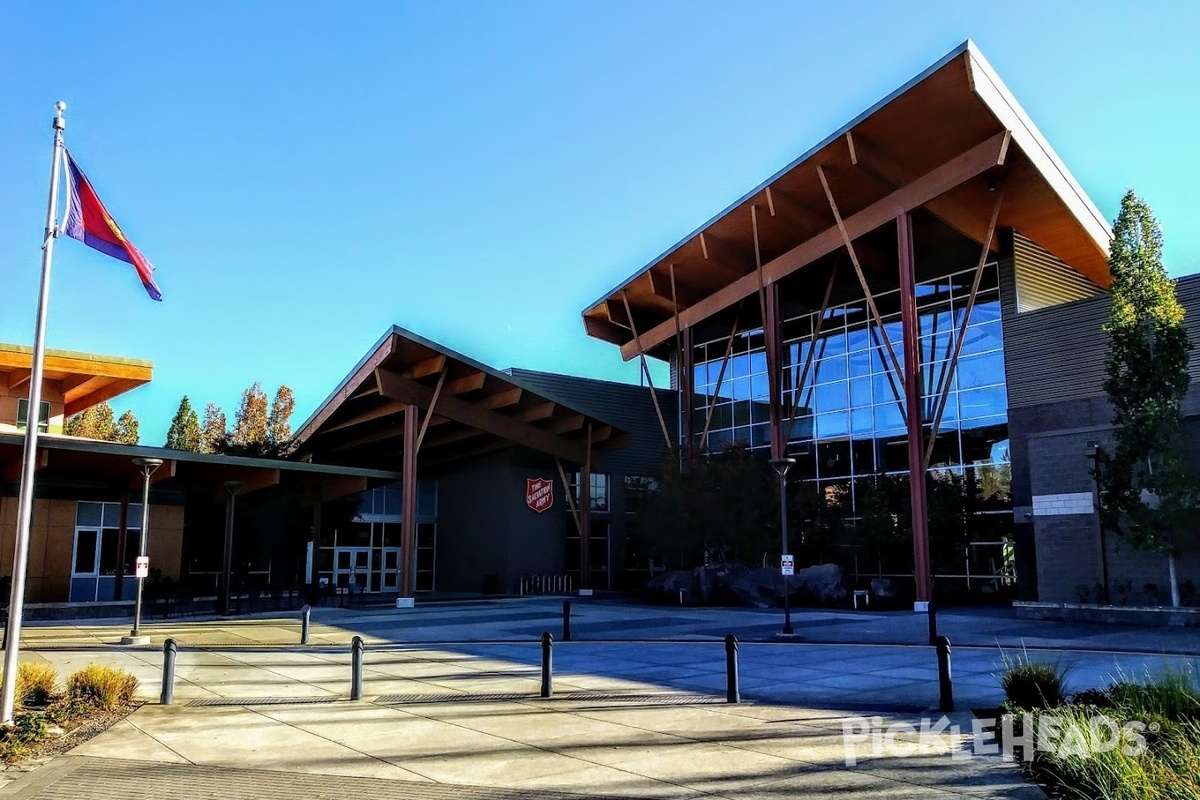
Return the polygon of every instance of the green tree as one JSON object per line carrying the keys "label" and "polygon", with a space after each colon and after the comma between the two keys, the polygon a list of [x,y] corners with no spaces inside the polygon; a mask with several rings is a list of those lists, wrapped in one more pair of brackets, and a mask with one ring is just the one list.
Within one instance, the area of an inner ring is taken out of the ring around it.
{"label": "green tree", "polygon": [[227,436],[227,422],[225,413],[217,404],[209,402],[206,406],[201,436],[200,453],[216,453],[221,451]]}
{"label": "green tree", "polygon": [[124,444],[133,445],[137,445],[139,438],[139,423],[137,419],[133,414],[131,410],[126,410],[117,421],[113,435],[112,441]]}
{"label": "green tree", "polygon": [[274,396],[267,419],[266,441],[278,451],[282,451],[290,447],[291,435],[290,419],[294,409],[295,402],[292,390],[286,385],[281,385]]}
{"label": "green tree", "polygon": [[173,418],[166,438],[165,447],[172,449],[194,452],[200,452],[202,447],[203,435],[198,416],[191,404],[188,396],[184,395]]}
{"label": "green tree", "polygon": [[114,421],[114,413],[108,402],[102,402],[68,418],[64,424],[64,434],[97,440],[128,444],[136,444],[138,440],[138,421],[131,410],[126,410],[119,419]]}
{"label": "green tree", "polygon": [[1101,525],[1127,539],[1134,547],[1166,556],[1173,606],[1181,604],[1174,560],[1182,553],[1186,534],[1194,528],[1198,486],[1182,460],[1182,400],[1189,386],[1188,361],[1192,346],[1183,324],[1184,312],[1176,297],[1174,284],[1168,277],[1161,258],[1161,230],[1149,206],[1131,190],[1123,198],[1110,250],[1109,269],[1112,277],[1110,318],[1104,326],[1108,344],[1103,385],[1113,409],[1115,448],[1099,451],[1095,473],[1101,496]]}
{"label": "green tree", "polygon": [[256,381],[249,387],[243,391],[241,402],[235,416],[234,428],[229,436],[229,445],[241,451],[252,450],[266,442],[268,438],[267,422],[268,418],[268,398],[260,382]]}
{"label": "green tree", "polygon": [[634,515],[637,528],[651,551],[680,566],[697,566],[709,561],[738,561],[756,565],[778,542],[778,512],[776,478],[769,466],[740,443],[730,443],[719,453],[693,460],[686,471],[680,469],[678,457],[669,456],[656,477],[656,488],[648,493],[643,508]]}

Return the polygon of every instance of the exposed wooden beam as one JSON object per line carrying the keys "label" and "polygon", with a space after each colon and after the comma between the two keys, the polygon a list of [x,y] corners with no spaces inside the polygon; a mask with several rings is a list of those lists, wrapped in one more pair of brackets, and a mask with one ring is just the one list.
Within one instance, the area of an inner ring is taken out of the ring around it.
{"label": "exposed wooden beam", "polygon": [[403,435],[403,426],[398,422],[393,422],[385,427],[354,437],[340,441],[327,448],[327,452],[338,452],[348,450],[365,445],[374,444],[391,439],[398,438]]}
{"label": "exposed wooden beam", "polygon": [[31,369],[24,369],[18,368],[11,371],[8,376],[8,390],[14,390],[19,388],[29,381],[32,372]]}
{"label": "exposed wooden beam", "polygon": [[[481,429],[515,443],[524,445],[570,461],[579,462],[583,456],[579,443],[570,441],[518,419],[502,414],[478,404],[473,404],[452,395],[439,400],[439,413],[462,424]],[[381,367],[376,372],[384,396],[424,408],[428,408],[432,400],[432,389]]]}
{"label": "exposed wooden beam", "polygon": [[523,390],[519,387],[512,387],[487,396],[483,398],[483,403],[486,407],[491,409],[506,408],[517,404],[520,400],[523,394]]}
{"label": "exposed wooden beam", "polygon": [[[652,376],[649,369],[644,351],[639,351],[639,356],[642,369],[646,379],[653,404],[668,451],[674,447],[659,401],[654,385]],[[629,305],[626,293],[622,289],[621,298],[628,313]],[[638,338],[636,327],[633,331],[635,342]],[[632,312],[630,316],[632,321]]]}
{"label": "exposed wooden beam", "polygon": [[450,380],[446,383],[446,389],[450,395],[458,395],[482,389],[486,381],[487,374],[481,371],[477,371],[470,374]]}
{"label": "exposed wooden beam", "polygon": [[532,422],[550,418],[557,407],[557,404],[551,401],[544,401],[521,410],[516,416],[523,421]]}
{"label": "exposed wooden beam", "polygon": [[391,401],[386,401],[381,405],[358,414],[334,425],[329,426],[318,431],[319,436],[354,427],[403,412],[404,404]]}
{"label": "exposed wooden beam", "polygon": [[[439,397],[443,390],[447,375],[444,365],[436,385],[429,408],[425,411],[416,440],[415,449],[419,451],[436,408]],[[411,409],[406,409],[405,414],[410,413]]]}
{"label": "exposed wooden beam", "polygon": [[550,426],[550,430],[557,434],[565,433],[580,430],[582,429],[586,418],[583,414],[573,414],[555,422]]}
{"label": "exposed wooden beam", "polygon": [[438,354],[415,363],[408,369],[404,371],[405,376],[417,379],[440,373],[444,370],[446,363],[446,356],[442,354]]}
{"label": "exposed wooden beam", "polygon": [[434,450],[439,447],[453,443],[472,439],[487,435],[487,433],[475,428],[462,428],[456,431],[449,432],[428,440],[423,446],[426,452]]}
{"label": "exposed wooden beam", "polygon": [[710,265],[715,262],[724,266],[730,271],[742,275],[747,274],[752,268],[752,254],[725,240],[705,232],[699,234],[703,256]]}
{"label": "exposed wooden beam", "polygon": [[[894,220],[897,209],[913,210],[987,170],[1004,163],[1010,134],[1004,131],[971,148],[844,220],[845,227],[852,240]],[[841,233],[835,224],[764,265],[764,275],[771,280],[777,281],[843,246]],[[680,321],[684,326],[697,324],[736,302],[749,296],[757,290],[757,277],[752,274],[742,277],[681,312]],[[621,346],[622,358],[628,360],[669,340],[674,332],[674,321],[668,319]]]}
{"label": "exposed wooden beam", "polygon": [[369,488],[367,477],[338,475],[336,476],[320,476],[319,494],[321,501],[327,501],[363,492]]}

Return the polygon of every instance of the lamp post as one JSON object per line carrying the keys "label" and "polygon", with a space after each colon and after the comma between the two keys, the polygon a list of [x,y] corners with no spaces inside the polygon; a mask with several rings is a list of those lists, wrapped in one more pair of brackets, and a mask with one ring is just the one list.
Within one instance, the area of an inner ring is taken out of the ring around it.
{"label": "lamp post", "polygon": [[[161,458],[133,458],[133,463],[141,469],[143,478],[142,507],[138,555],[140,560],[147,556],[150,513],[149,509],[149,492],[151,475],[164,463]],[[122,639],[123,644],[149,644],[149,639],[141,634],[140,627],[145,576],[139,572],[137,576],[137,582],[134,623],[130,635]]]}
{"label": "lamp post", "polygon": [[1100,506],[1100,494],[1097,470],[1099,450],[1097,442],[1089,440],[1085,447],[1085,454],[1092,464],[1091,473],[1095,495],[1095,507],[1098,530],[1100,563],[1102,576],[1102,598],[1105,605],[1111,605],[1110,595],[1108,567],[1105,536]]}
{"label": "lamp post", "polygon": [[[769,462],[779,476],[779,488],[781,519],[781,572],[783,559],[788,553],[789,548],[788,535],[786,476],[791,467],[796,463],[796,459],[790,457],[772,458]],[[784,624],[782,632],[785,635],[792,635],[794,631],[791,621],[790,608],[790,586],[789,577],[785,572],[783,576],[784,590]]]}
{"label": "lamp post", "polygon": [[232,589],[232,558],[233,536],[236,496],[243,484],[240,480],[225,481],[223,485],[227,493],[224,545],[223,572],[223,590],[221,614],[227,617],[230,613],[230,608]]}

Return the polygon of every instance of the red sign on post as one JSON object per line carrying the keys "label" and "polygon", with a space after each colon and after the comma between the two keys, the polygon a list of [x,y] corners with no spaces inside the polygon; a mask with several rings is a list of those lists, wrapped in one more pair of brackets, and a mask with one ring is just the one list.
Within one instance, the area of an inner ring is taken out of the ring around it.
{"label": "red sign on post", "polygon": [[551,508],[553,504],[554,494],[552,481],[539,478],[533,478],[526,481],[526,489],[525,500],[528,507],[538,513],[542,513]]}

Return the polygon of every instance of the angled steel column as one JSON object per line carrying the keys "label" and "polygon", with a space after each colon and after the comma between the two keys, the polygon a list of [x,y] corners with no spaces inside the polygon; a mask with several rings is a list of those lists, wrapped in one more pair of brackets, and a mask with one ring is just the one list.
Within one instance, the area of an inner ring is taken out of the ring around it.
{"label": "angled steel column", "polygon": [[779,302],[777,284],[773,282],[764,287],[765,318],[764,323],[764,341],[766,352],[766,363],[768,374],[770,442],[772,459],[781,459],[786,449],[786,444],[783,428],[783,418],[781,400],[782,388],[782,353],[780,345],[780,337]]}
{"label": "angled steel column", "polygon": [[402,459],[402,510],[400,598],[413,598],[416,562],[417,472],[416,464],[419,410],[416,405],[410,404],[405,406]]}
{"label": "angled steel column", "polygon": [[897,225],[902,321],[903,366],[911,504],[917,610],[927,610],[932,597],[932,583],[930,567],[925,458],[923,444],[920,353],[918,343],[919,329],[915,290],[914,259],[910,216],[906,212],[897,215]]}
{"label": "angled steel column", "polygon": [[694,415],[695,394],[694,381],[695,372],[693,335],[691,327],[682,330],[680,350],[678,355],[679,369],[679,385],[682,439],[683,444],[682,453],[686,463],[690,463],[694,457],[695,432]]}

